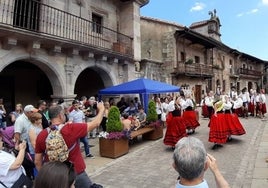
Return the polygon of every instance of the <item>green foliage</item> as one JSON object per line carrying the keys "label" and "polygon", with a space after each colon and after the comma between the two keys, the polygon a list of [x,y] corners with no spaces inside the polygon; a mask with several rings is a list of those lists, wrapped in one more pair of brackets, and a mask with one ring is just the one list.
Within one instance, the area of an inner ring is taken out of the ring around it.
{"label": "green foliage", "polygon": [[146,118],[149,123],[152,122],[157,121],[158,117],[156,110],[156,106],[155,102],[151,100],[148,105],[148,107],[147,118]]}
{"label": "green foliage", "polygon": [[124,129],[123,128],[120,118],[120,112],[118,108],[119,107],[113,106],[110,109],[110,110],[108,114],[108,121],[106,125],[107,129],[107,131],[108,133],[113,132],[120,132]]}
{"label": "green foliage", "polygon": [[187,64],[192,64],[193,63],[193,59],[189,59],[184,63]]}

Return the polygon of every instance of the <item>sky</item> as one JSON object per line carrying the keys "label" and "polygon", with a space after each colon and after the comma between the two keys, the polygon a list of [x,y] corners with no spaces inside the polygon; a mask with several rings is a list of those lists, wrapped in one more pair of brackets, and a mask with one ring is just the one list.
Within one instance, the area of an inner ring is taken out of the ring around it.
{"label": "sky", "polygon": [[216,11],[221,23],[221,41],[226,45],[241,52],[245,53],[263,60],[268,61],[268,0],[202,0],[198,1],[194,0],[150,0],[149,3],[141,8],[141,15],[143,16],[155,18],[176,23],[188,27],[192,24],[192,23],[210,19],[208,12],[216,9]]}

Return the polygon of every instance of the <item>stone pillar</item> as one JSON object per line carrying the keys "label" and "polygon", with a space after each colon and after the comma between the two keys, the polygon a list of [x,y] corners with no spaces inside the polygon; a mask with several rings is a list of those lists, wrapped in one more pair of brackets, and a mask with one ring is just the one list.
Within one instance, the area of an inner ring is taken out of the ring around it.
{"label": "stone pillar", "polygon": [[70,62],[68,62],[64,65],[65,75],[66,82],[65,85],[65,90],[63,95],[62,96],[52,95],[54,96],[50,96],[56,101],[61,98],[65,100],[65,102],[70,103],[76,96],[77,95],[73,93],[75,85],[74,86],[73,74],[75,65]]}

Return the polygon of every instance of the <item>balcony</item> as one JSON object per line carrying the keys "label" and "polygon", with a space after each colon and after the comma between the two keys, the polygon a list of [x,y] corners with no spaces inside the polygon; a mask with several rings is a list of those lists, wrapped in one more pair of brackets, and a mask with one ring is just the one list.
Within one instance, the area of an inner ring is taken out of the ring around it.
{"label": "balcony", "polygon": [[174,73],[176,76],[183,75],[191,77],[212,78],[210,77],[213,77],[213,70],[211,65],[207,65],[198,63],[193,63],[189,64],[181,62],[179,62],[177,63],[177,67],[174,72]]}
{"label": "balcony", "polygon": [[238,74],[239,72],[240,77],[251,78],[261,79],[262,75],[262,72],[261,71],[251,70],[245,68],[242,68],[238,69]]}
{"label": "balcony", "polygon": [[238,71],[237,71],[233,68],[231,68],[230,71],[230,78],[236,78],[234,79],[239,78],[239,76]]}
{"label": "balcony", "polygon": [[57,44],[64,48],[72,47],[77,48],[81,51],[90,49],[96,52],[102,52],[104,51],[108,53],[131,58],[133,57],[133,50],[132,45],[133,39],[130,37],[98,24],[61,10],[47,5],[35,0],[0,0],[0,38],[15,38],[19,40],[23,43],[31,41],[41,41],[42,45],[48,46]]}

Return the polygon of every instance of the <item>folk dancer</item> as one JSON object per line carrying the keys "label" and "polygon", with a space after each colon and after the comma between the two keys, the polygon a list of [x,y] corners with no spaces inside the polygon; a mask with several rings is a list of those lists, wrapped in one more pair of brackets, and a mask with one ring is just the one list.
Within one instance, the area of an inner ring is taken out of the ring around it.
{"label": "folk dancer", "polygon": [[213,91],[210,91],[208,95],[208,96],[205,97],[205,105],[207,106],[208,114],[209,119],[210,119],[214,112],[213,103],[214,100]]}
{"label": "folk dancer", "polygon": [[255,118],[256,114],[256,103],[255,99],[256,95],[256,91],[252,89],[250,89],[250,94],[249,92],[250,96],[250,101],[248,107],[248,111],[250,114],[250,116],[254,116]]}
{"label": "folk dancer", "polygon": [[211,116],[209,124],[210,129],[209,133],[209,137],[208,141],[214,143],[214,145],[212,148],[213,150],[218,148],[223,146],[221,145],[224,144],[225,144],[227,140],[228,132],[228,127],[225,122],[225,116],[223,110],[224,105],[222,100],[220,99],[218,99],[214,104],[214,114]]}
{"label": "folk dancer", "polygon": [[266,112],[266,102],[265,104],[266,98],[264,94],[264,90],[263,90],[259,93],[257,93],[256,98],[256,113],[260,118],[264,118],[263,117]]}
{"label": "folk dancer", "polygon": [[181,103],[182,108],[183,112],[182,118],[183,117],[184,119],[186,124],[187,134],[191,134],[195,133],[195,131],[196,127],[200,126],[200,124],[197,119],[197,115],[195,111],[194,104],[192,98],[191,98],[189,93],[185,95],[185,100],[182,100]]}
{"label": "folk dancer", "polygon": [[240,118],[242,115],[242,111],[243,101],[241,97],[241,96],[237,97],[233,97],[233,99],[231,100],[233,104],[233,109],[235,114],[237,114]]}
{"label": "folk dancer", "polygon": [[185,122],[181,116],[181,108],[179,102],[180,98],[178,97],[169,103],[168,110],[168,114],[166,120],[167,126],[165,135],[164,140],[164,144],[170,146],[174,149],[176,144],[178,141],[179,140],[184,137],[187,136]]}
{"label": "folk dancer", "polygon": [[243,102],[242,111],[242,116],[245,118],[249,117],[248,116],[248,103],[250,102],[249,93],[250,92],[248,92],[246,87],[245,87],[242,89],[242,93],[238,96],[241,96]]}
{"label": "folk dancer", "polygon": [[233,114],[231,109],[233,105],[231,102],[229,97],[228,96],[224,96],[224,98],[223,109],[225,118],[224,119],[226,126],[227,124],[228,130],[227,141],[231,141],[232,139],[231,135],[242,135],[246,133],[246,132],[243,127],[240,121],[239,120],[238,116],[234,113]]}

